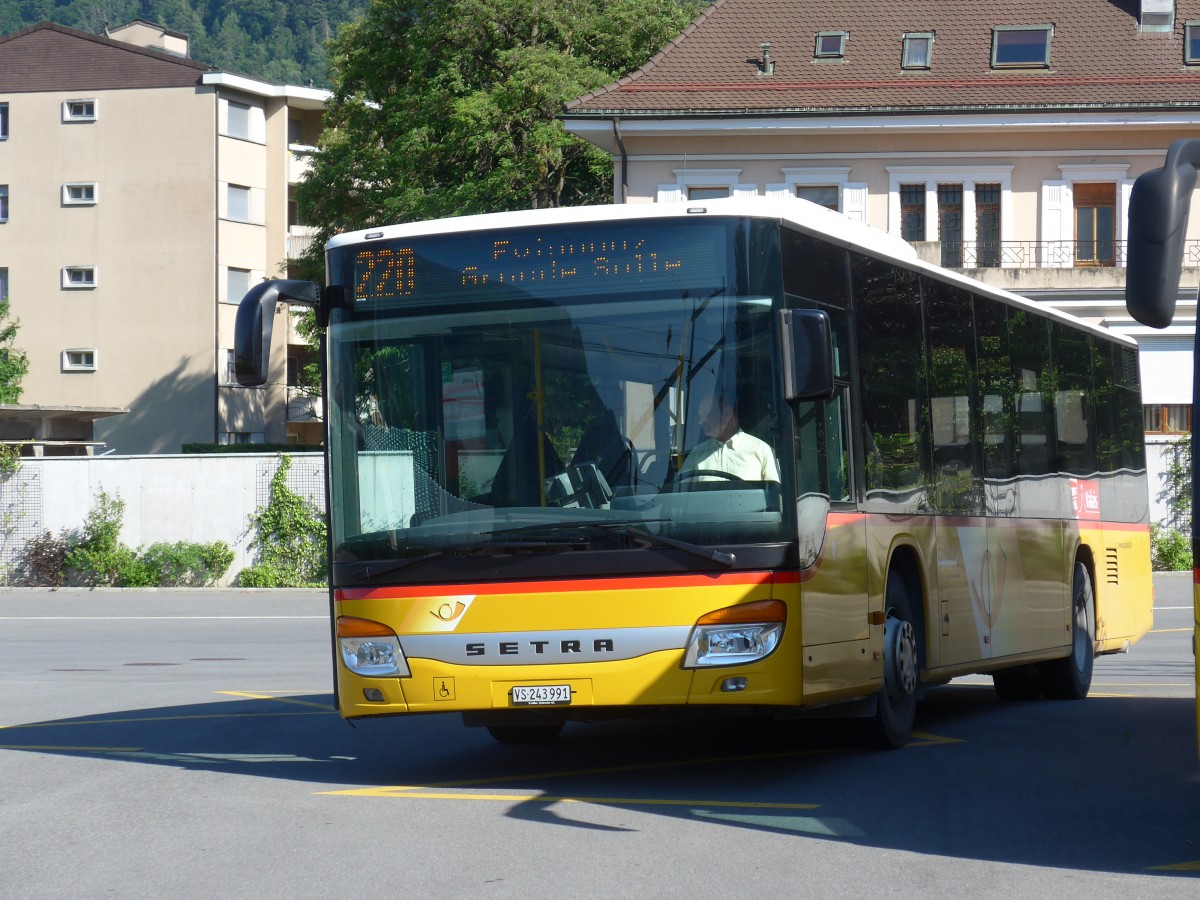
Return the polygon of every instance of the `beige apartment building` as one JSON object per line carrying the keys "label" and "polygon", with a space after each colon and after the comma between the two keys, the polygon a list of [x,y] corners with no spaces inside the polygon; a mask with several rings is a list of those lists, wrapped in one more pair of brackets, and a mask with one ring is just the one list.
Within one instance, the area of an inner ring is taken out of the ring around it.
{"label": "beige apartment building", "polygon": [[0,408],[0,439],[33,440],[24,453],[178,453],[186,442],[304,442],[320,436],[313,402],[289,394],[289,348],[301,350],[286,312],[274,324],[271,382],[264,388],[245,389],[234,384],[231,354],[236,303],[261,278],[281,276],[311,234],[296,224],[290,193],[318,139],[327,91],[277,85],[222,71],[188,57],[187,36],[135,21],[100,36],[55,25],[41,25],[0,39],[0,287],[21,327],[16,342],[31,360],[20,407]]}
{"label": "beige apartment building", "polygon": [[[1162,333],[1137,326],[1124,310],[1124,269],[1127,210],[1132,183],[1140,173],[1160,165],[1173,139],[1200,136],[1200,0],[1006,0],[1002,3],[917,0],[718,0],[695,22],[639,71],[567,105],[565,127],[612,154],[617,197],[631,203],[694,200],[731,194],[784,194],[806,198],[910,240],[925,257],[1135,336],[1140,343],[1147,431],[1164,443],[1190,425],[1196,287],[1200,269],[1185,271],[1175,324]],[[1187,266],[1200,266],[1200,218],[1190,219]]]}

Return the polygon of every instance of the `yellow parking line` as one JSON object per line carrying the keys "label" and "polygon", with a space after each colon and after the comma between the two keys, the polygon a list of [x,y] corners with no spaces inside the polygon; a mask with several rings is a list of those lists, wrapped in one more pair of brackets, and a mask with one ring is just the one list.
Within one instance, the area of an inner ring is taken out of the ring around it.
{"label": "yellow parking line", "polygon": [[492,794],[480,792],[432,792],[414,787],[395,786],[319,792],[318,795],[451,800],[498,801],[507,802],[583,803],[603,805],[631,805],[707,807],[765,809],[812,810],[819,808],[819,804],[783,803],[748,801],[729,801],[688,799],[684,800],[657,798],[593,797],[561,795],[527,794]]}
{"label": "yellow parking line", "polygon": [[83,746],[37,745],[0,745],[0,750],[15,750],[61,752],[138,752],[144,748],[138,747],[117,747]]}
{"label": "yellow parking line", "polygon": [[249,699],[268,700],[331,711],[336,711],[331,704],[323,704],[287,697],[272,696],[270,693],[258,692],[226,691],[216,691],[217,694]]}
{"label": "yellow parking line", "polygon": [[1191,633],[1194,629],[1189,627],[1190,628],[1153,629],[1147,633],[1152,634],[1175,633],[1184,632]]}
{"label": "yellow parking line", "polygon": [[1200,860],[1174,864],[1150,867],[1146,871],[1191,871],[1200,872]]}

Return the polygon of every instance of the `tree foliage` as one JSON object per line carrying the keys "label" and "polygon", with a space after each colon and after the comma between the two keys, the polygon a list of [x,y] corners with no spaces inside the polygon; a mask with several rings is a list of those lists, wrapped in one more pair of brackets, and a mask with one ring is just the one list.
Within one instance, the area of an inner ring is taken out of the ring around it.
{"label": "tree foliage", "polygon": [[333,91],[319,157],[298,193],[302,219],[328,235],[342,230],[456,214],[601,202],[611,196],[611,162],[605,153],[566,132],[557,118],[566,101],[609,83],[643,64],[695,16],[703,4],[697,0],[497,0],[374,0],[363,17],[345,28],[331,44]]}
{"label": "tree foliage", "polygon": [[10,304],[7,297],[0,297],[0,404],[14,404],[19,402],[22,391],[21,383],[29,368],[29,361],[26,353],[15,345],[16,336],[19,329],[19,321],[10,318]]}

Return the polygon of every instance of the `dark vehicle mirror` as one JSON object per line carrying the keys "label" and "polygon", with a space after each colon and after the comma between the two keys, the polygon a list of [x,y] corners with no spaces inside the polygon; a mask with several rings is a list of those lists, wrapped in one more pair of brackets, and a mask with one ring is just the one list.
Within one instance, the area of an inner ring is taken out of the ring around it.
{"label": "dark vehicle mirror", "polygon": [[1186,139],[1172,142],[1163,167],[1146,172],[1137,178],[1132,190],[1129,209],[1129,233],[1126,280],[1126,304],[1131,315],[1139,322],[1150,327],[1163,328],[1171,323],[1176,305],[1191,196],[1197,181],[1197,167],[1200,163],[1200,140]]}
{"label": "dark vehicle mirror", "polygon": [[246,293],[238,307],[235,324],[235,377],[241,386],[259,386],[267,383],[270,348],[275,307],[278,301],[308,306],[317,307],[320,299],[320,289],[314,282],[275,279],[257,284]]}
{"label": "dark vehicle mirror", "polygon": [[824,311],[811,309],[795,309],[780,311],[783,357],[783,384],[786,401],[825,399],[834,393],[832,331],[829,316]]}

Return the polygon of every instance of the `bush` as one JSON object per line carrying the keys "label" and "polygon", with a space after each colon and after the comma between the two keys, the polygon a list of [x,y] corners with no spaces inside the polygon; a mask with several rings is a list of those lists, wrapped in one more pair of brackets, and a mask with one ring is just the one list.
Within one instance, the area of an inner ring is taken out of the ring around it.
{"label": "bush", "polygon": [[140,557],[153,573],[153,584],[160,586],[183,586],[196,587],[212,585],[224,575],[233,561],[236,553],[224,542],[218,541],[211,544],[184,542],[168,543],[162,542],[154,543],[140,552]]}
{"label": "bush", "polygon": [[81,537],[75,538],[66,532],[56,536],[48,531],[27,543],[19,558],[19,583],[23,585],[59,587],[68,583],[89,586],[143,587],[194,587],[214,584],[227,572],[236,554],[226,543],[160,542],[136,551],[119,542],[125,506],[120,497],[111,497],[101,489],[87,518]]}
{"label": "bush", "polygon": [[1193,563],[1189,536],[1177,530],[1152,523],[1150,528],[1152,568],[1157,571],[1186,571],[1192,569]]}
{"label": "bush", "polygon": [[17,557],[17,574],[14,580],[17,585],[30,586],[61,587],[65,585],[67,576],[66,558],[71,546],[68,533],[64,531],[57,535],[47,530],[40,535],[27,541]]}
{"label": "bush", "polygon": [[239,585],[246,587],[290,587],[323,586],[326,582],[326,524],[323,514],[286,486],[286,477],[291,465],[291,457],[281,454],[278,467],[271,481],[269,501],[265,507],[259,507],[249,518],[249,526],[256,533],[249,545],[256,551],[256,563],[242,570],[239,576]]}

